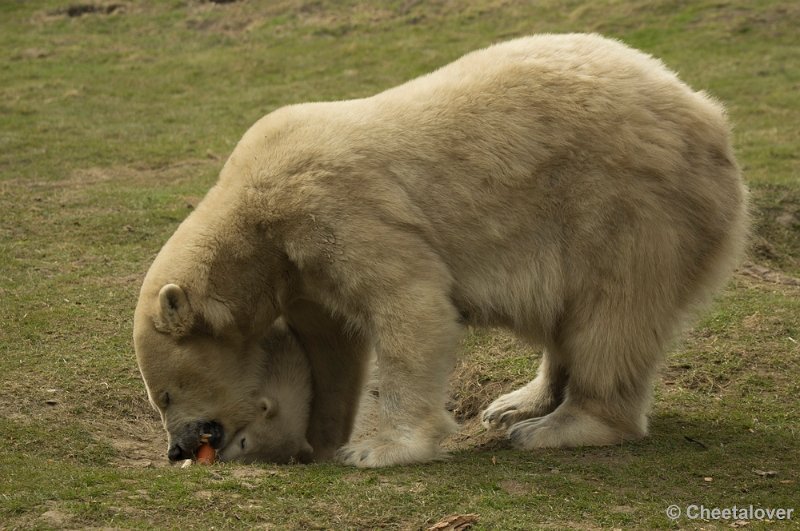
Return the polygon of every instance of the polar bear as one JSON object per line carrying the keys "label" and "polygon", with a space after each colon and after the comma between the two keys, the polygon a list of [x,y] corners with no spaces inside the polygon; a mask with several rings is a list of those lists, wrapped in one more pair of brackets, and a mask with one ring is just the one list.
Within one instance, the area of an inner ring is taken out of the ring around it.
{"label": "polar bear", "polygon": [[246,462],[263,461],[277,463],[287,463],[293,460],[304,462],[312,460],[313,450],[306,439],[306,435],[312,391],[310,370],[305,353],[280,318],[273,326],[267,338],[263,341],[265,377],[261,391],[256,402],[258,415],[244,428],[235,433],[228,444],[219,451],[218,456],[221,461],[233,461]]}
{"label": "polar bear", "polygon": [[[281,357],[277,362],[277,370],[269,375],[265,385],[265,395],[259,399],[262,414],[236,433],[230,443],[220,451],[219,456],[222,461],[287,463],[293,460],[307,463],[313,456],[313,450],[305,439],[308,417],[308,404],[311,398],[310,376],[307,363],[297,364],[287,357]],[[378,395],[377,382],[370,379],[363,389],[358,405],[351,440],[357,440],[369,435],[375,426],[378,412]],[[280,353],[293,353],[287,349],[281,349]],[[283,407],[284,401],[291,406],[287,409]],[[277,408],[278,403],[282,404],[282,409]],[[281,370],[284,363],[285,369]]]}
{"label": "polar bear", "polygon": [[[731,146],[729,128],[722,105],[685,85],[657,59],[596,34],[535,35],[502,43],[469,54],[434,72],[368,98],[294,105],[269,113],[246,132],[223,167],[218,182],[163,247],[145,277],[135,315],[134,340],[139,366],[150,398],[162,414],[168,434],[170,460],[192,455],[203,429],[211,432],[213,446],[223,448],[261,413],[253,391],[264,378],[258,344],[274,319],[282,316],[308,356],[312,377],[312,400],[306,434],[317,461],[336,457],[349,466],[376,467],[429,461],[440,454],[439,443],[456,425],[445,409],[448,376],[465,325],[505,327],[545,350],[536,376],[527,386],[497,399],[482,415],[488,427],[507,429],[512,442],[521,449],[613,444],[645,436],[652,380],[668,344],[688,318],[725,282],[741,254],[747,231],[747,194]],[[379,413],[375,435],[348,443],[371,350],[378,356]]]}

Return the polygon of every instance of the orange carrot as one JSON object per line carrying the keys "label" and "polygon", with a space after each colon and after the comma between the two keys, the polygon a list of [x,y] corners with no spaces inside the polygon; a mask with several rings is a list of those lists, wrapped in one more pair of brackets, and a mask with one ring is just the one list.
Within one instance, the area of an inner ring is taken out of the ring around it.
{"label": "orange carrot", "polygon": [[216,454],[215,450],[209,442],[209,435],[201,435],[201,444],[196,453],[195,459],[198,464],[212,464],[215,462]]}

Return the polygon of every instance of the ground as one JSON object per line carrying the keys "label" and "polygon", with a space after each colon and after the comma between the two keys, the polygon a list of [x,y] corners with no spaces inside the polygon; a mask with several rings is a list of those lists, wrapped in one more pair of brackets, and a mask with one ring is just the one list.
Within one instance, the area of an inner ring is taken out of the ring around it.
{"label": "ground", "polygon": [[[800,53],[796,35],[800,7],[791,1],[540,1],[489,0],[416,2],[244,1],[225,3],[192,0],[164,2],[6,2],[0,5],[0,331],[0,523],[7,528],[142,527],[201,528],[426,528],[450,515],[477,514],[476,529],[784,527],[786,522],[670,520],[665,512],[668,505],[800,507],[798,497],[800,386],[800,109],[797,105]],[[475,416],[496,396],[530,379],[539,354],[501,331],[471,332],[454,376],[451,407],[464,429],[446,442],[453,456],[442,463],[363,472],[335,465],[172,467],[167,464],[165,435],[145,396],[131,345],[132,314],[141,280],[158,249],[208,189],[236,141],[252,122],[279,105],[301,101],[365,96],[440,66],[467,51],[506,38],[544,31],[600,31],[661,57],[684,79],[726,103],[734,126],[737,152],[752,193],[754,234],[748,258],[713,306],[669,353],[657,385],[649,439],[617,447],[516,452],[497,434],[484,431]]]}

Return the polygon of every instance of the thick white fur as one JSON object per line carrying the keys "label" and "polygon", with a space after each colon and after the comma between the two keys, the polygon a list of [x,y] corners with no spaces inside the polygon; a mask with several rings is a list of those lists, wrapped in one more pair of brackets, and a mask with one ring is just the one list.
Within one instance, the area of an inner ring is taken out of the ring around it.
{"label": "thick white fur", "polygon": [[[425,461],[438,455],[438,443],[455,425],[444,409],[447,379],[464,323],[505,327],[546,348],[541,369],[531,384],[494,402],[483,415],[488,426],[508,427],[515,445],[525,448],[615,443],[645,435],[652,379],[666,347],[688,315],[723,284],[738,259],[746,233],[746,192],[731,148],[729,129],[722,107],[702,93],[694,92],[654,58],[598,35],[569,34],[525,37],[471,53],[435,72],[366,99],[287,106],[261,119],[246,133],[227,162],[216,185],[165,246],[146,277],[136,315],[137,356],[151,396],[176,384],[156,369],[214,355],[229,366],[249,366],[250,346],[279,314],[285,317],[309,356],[315,389],[307,435],[318,459],[328,458],[349,436],[370,350],[377,351],[380,401],[376,435],[341,447],[339,459],[356,466],[382,466]],[[195,394],[189,401],[225,418],[246,375],[222,368],[227,397]],[[193,318],[172,324],[159,314],[158,293],[168,282],[182,287]],[[225,423],[226,439],[256,417],[251,410]]]}
{"label": "thick white fur", "polygon": [[[306,440],[309,416],[309,406],[312,396],[310,369],[303,353],[297,351],[297,345],[293,341],[289,344],[281,343],[268,348],[270,373],[265,383],[263,396],[258,399],[267,406],[252,422],[236,433],[233,439],[219,454],[221,461],[260,462],[286,463],[292,460],[305,462],[313,458],[313,450]],[[373,358],[369,372],[370,376],[364,386],[353,425],[351,440],[359,440],[373,435],[378,421],[378,391]]]}
{"label": "thick white fur", "polygon": [[263,345],[265,352],[266,377],[257,404],[260,409],[258,416],[235,434],[231,440],[218,454],[221,461],[260,462],[288,463],[293,460],[306,461],[312,459],[313,451],[306,438],[312,393],[311,374],[306,356],[291,333],[279,323]]}

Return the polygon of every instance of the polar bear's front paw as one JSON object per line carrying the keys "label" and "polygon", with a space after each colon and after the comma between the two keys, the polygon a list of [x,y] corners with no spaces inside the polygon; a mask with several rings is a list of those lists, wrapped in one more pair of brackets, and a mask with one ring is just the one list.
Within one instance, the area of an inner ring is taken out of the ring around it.
{"label": "polar bear's front paw", "polygon": [[425,443],[399,442],[378,436],[365,440],[347,444],[337,451],[337,460],[344,464],[364,468],[375,468],[426,462],[441,458],[445,455],[440,451],[437,444]]}

